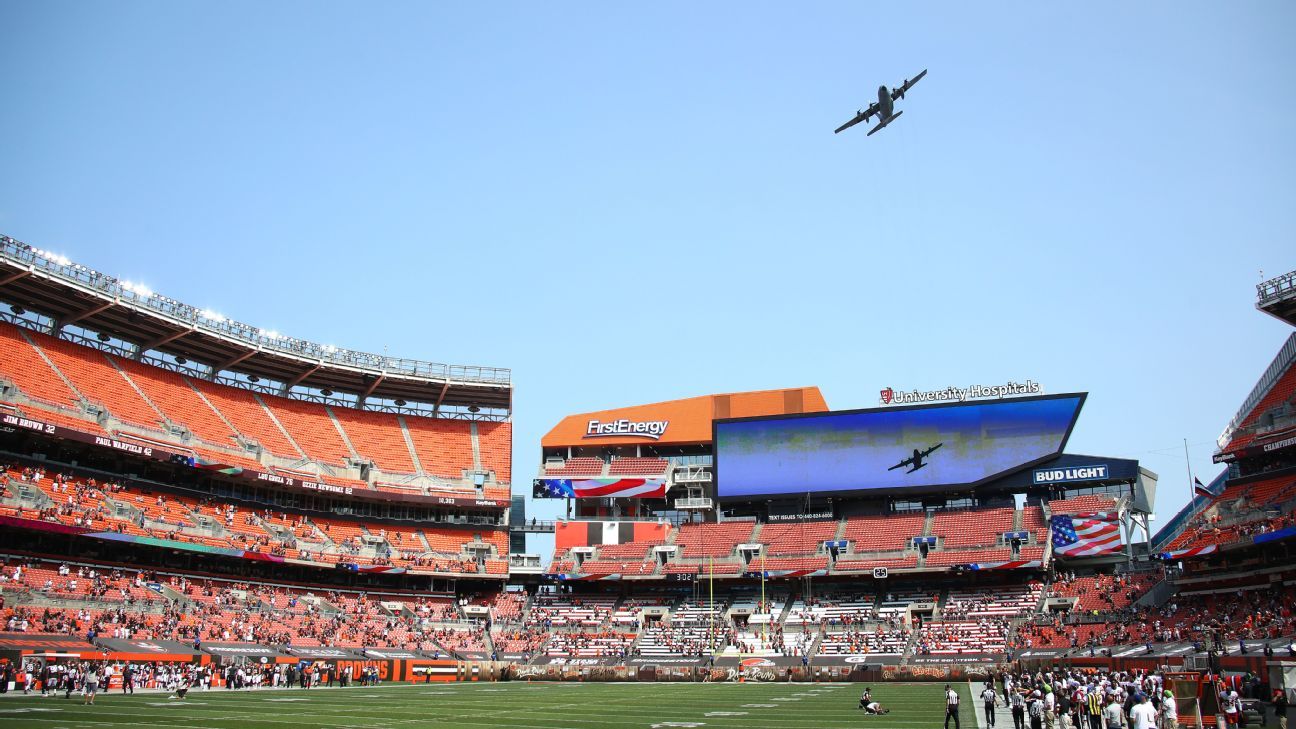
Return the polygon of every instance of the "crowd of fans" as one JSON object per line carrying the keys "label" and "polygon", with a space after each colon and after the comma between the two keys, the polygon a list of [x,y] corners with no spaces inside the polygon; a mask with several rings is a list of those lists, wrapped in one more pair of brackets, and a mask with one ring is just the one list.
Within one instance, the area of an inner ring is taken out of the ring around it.
{"label": "crowd of fans", "polygon": [[480,574],[482,564],[473,557],[429,551],[407,542],[405,532],[395,531],[389,537],[385,528],[376,528],[374,541],[367,543],[356,534],[332,536],[332,524],[325,519],[316,524],[308,518],[268,509],[243,510],[237,505],[208,497],[190,498],[132,491],[116,481],[100,482],[93,478],[78,479],[60,472],[49,473],[40,466],[4,467],[2,472],[21,483],[33,485],[48,497],[47,506],[37,510],[0,488],[0,508],[19,517],[37,519],[86,528],[155,537],[187,543],[232,548],[312,562],[328,563],[343,562],[380,566],[403,566],[449,573]]}

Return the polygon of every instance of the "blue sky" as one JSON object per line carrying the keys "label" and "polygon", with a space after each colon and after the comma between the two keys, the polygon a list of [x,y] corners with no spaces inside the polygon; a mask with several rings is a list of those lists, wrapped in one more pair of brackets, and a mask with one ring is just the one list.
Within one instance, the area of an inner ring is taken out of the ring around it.
{"label": "blue sky", "polygon": [[[883,386],[932,388],[1033,378],[1051,392],[1092,392],[1068,450],[1138,458],[1163,476],[1159,510],[1164,520],[1186,500],[1183,438],[1205,481],[1213,442],[1290,330],[1254,310],[1254,283],[1292,269],[1296,221],[1296,83],[1296,5],[1285,3],[930,4],[897,10],[874,4],[658,3],[609,7],[604,3],[84,3],[1,2],[0,231],[193,304],[302,338],[437,361],[512,367],[515,381],[515,481],[525,485],[538,461],[538,437],[566,413],[708,393],[819,384],[832,408],[871,407]],[[899,105],[906,116],[880,134],[830,133],[877,93],[926,67],[931,73]]]}

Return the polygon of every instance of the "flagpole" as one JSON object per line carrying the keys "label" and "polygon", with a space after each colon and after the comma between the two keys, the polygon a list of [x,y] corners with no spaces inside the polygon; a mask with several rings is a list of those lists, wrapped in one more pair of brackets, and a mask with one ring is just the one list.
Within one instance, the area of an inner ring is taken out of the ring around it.
{"label": "flagpole", "polygon": [[1188,475],[1188,485],[1190,497],[1189,504],[1191,506],[1195,499],[1196,493],[1194,486],[1193,476],[1189,454],[1187,439],[1183,439],[1184,444],[1185,458]]}

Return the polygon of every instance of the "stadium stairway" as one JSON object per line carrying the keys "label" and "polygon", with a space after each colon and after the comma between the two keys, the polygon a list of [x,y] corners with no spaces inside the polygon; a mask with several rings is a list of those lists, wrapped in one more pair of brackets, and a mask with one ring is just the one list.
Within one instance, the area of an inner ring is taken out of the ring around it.
{"label": "stadium stairway", "polygon": [[181,378],[184,382],[202,402],[206,404],[211,410],[236,436],[240,444],[246,446],[250,441],[246,434],[242,433],[211,401],[192,381],[189,376],[182,376]]}
{"label": "stadium stairway", "polygon": [[423,475],[426,473],[424,469],[415,447],[405,419],[403,415],[398,414],[396,417],[400,430],[402,438],[406,444],[411,460],[418,474]]}
{"label": "stadium stairway", "polygon": [[414,530],[414,535],[422,546],[425,553],[434,551],[428,541],[424,532],[420,529]]}
{"label": "stadium stairway", "polygon": [[90,401],[61,370],[42,348],[38,344],[23,328],[18,327],[17,330],[24,340],[26,340],[39,356],[68,388],[82,403],[87,403]]}
{"label": "stadium stairway", "polygon": [[260,405],[267,416],[274,424],[287,441],[297,452],[298,455],[305,461],[311,460],[296,440],[257,392],[250,393]]}
{"label": "stadium stairway", "polygon": [[109,363],[121,376],[140,398],[144,402],[158,415],[160,420],[165,424],[165,431],[173,432],[182,431],[187,434],[191,433],[190,429],[172,420],[138,385],[130,376],[128,372],[112,357],[105,353],[104,357]]}
{"label": "stadium stairway", "polygon": [[475,420],[470,423],[470,440],[473,463],[473,469],[480,472],[482,469],[482,465],[480,441],[478,424]]}
{"label": "stadium stairway", "polygon": [[342,441],[352,458],[357,461],[363,460],[333,410],[331,406],[326,405],[324,408],[329,420],[337,431]]}

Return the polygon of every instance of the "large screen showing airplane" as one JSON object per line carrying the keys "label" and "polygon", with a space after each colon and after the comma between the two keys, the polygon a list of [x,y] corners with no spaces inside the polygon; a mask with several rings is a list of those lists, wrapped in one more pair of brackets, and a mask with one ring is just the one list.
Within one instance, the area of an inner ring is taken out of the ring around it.
{"label": "large screen showing airplane", "polygon": [[927,491],[952,486],[976,485],[1038,463],[1062,452],[1086,396],[1079,393],[948,405],[887,408],[822,414],[717,420],[714,425],[715,468],[719,498],[731,499],[828,492],[853,492],[927,487]]}

